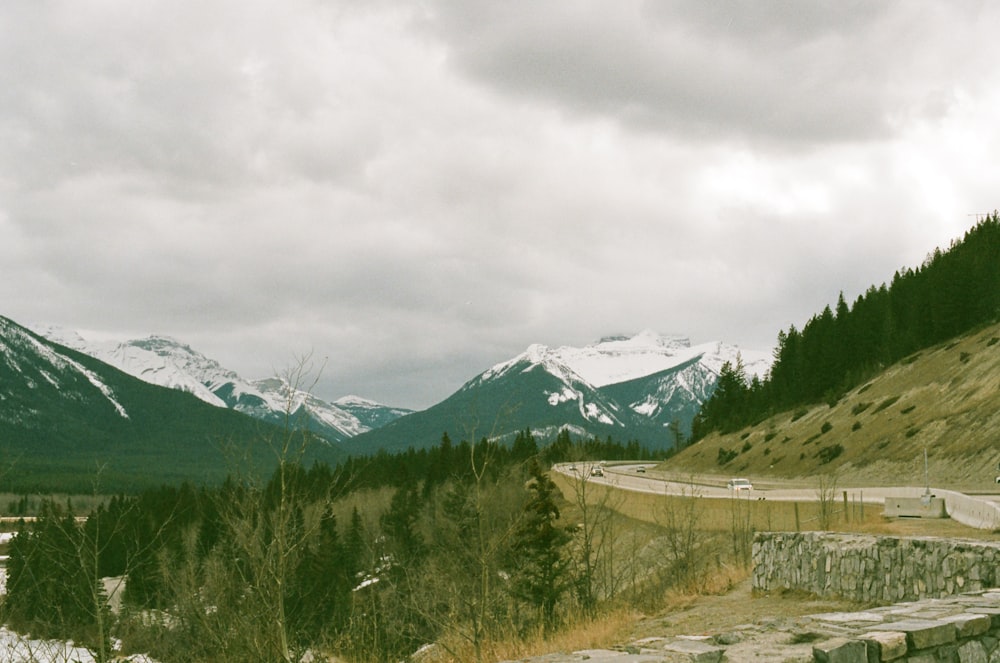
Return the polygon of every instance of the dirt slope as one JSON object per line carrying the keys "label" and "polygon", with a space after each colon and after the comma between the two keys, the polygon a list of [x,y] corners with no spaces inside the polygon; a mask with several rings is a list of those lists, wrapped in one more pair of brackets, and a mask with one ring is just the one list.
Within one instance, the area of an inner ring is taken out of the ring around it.
{"label": "dirt slope", "polygon": [[[992,325],[955,341],[919,352],[885,369],[882,373],[844,395],[834,404],[818,404],[776,416],[729,436],[710,435],[667,461],[665,471],[711,473],[733,476],[799,478],[836,473],[839,485],[924,485],[924,453],[927,449],[931,485],[975,491],[994,489],[1000,458],[1000,325]],[[720,464],[720,448],[736,454],[730,461]]]}

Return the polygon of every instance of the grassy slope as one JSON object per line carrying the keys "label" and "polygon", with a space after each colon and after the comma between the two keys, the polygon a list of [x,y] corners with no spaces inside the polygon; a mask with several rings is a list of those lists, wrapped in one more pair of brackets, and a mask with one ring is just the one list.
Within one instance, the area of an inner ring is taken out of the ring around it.
{"label": "grassy slope", "polygon": [[[710,435],[666,462],[663,470],[734,476],[800,478],[835,472],[839,484],[924,485],[924,448],[928,452],[930,481],[933,486],[983,490],[993,488],[1000,461],[1000,325],[992,325],[951,342],[922,351],[899,362],[848,393],[835,404],[818,404],[792,412],[782,413],[730,435]],[[840,455],[824,463],[823,449],[838,445],[844,447]],[[720,447],[737,453],[736,457],[721,466],[718,462]]]}

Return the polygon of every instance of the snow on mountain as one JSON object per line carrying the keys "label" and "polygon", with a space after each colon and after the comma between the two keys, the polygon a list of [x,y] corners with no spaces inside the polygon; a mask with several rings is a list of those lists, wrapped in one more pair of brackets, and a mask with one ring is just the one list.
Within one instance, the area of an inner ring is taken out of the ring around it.
{"label": "snow on mountain", "polygon": [[276,423],[284,420],[286,413],[296,413],[297,423],[306,420],[309,428],[329,440],[340,441],[371,429],[350,411],[300,390],[290,390],[286,381],[278,378],[249,381],[179,341],[166,336],[153,336],[125,341],[90,342],[76,332],[56,327],[34,325],[33,330],[48,339],[92,356],[149,383],[185,391],[216,407],[230,408],[248,415]]}
{"label": "snow on mountain", "polygon": [[726,344],[719,342],[701,344],[693,348],[699,354],[701,363],[713,371],[716,375],[720,374],[723,365],[726,361],[735,366],[739,358],[742,362],[746,376],[749,380],[755,376],[763,379],[770,369],[773,359],[772,354],[768,351],[746,350],[733,345]]}
{"label": "snow on mountain", "polygon": [[543,345],[533,344],[523,353],[505,362],[497,364],[463,386],[462,391],[474,391],[489,383],[495,383],[521,375],[544,373],[549,379],[541,389],[541,396],[551,407],[560,407],[572,403],[582,420],[609,426],[623,426],[616,404],[608,402],[600,396],[595,385],[586,379],[564,360],[572,349],[564,348],[554,351]]}
{"label": "snow on mountain", "polygon": [[665,336],[646,330],[631,337],[619,336],[605,337],[598,342],[581,348],[564,346],[553,349],[543,345],[531,345],[525,352],[510,360],[496,365],[483,374],[484,378],[499,376],[521,362],[544,366],[550,373],[568,380],[572,377],[582,379],[594,387],[599,387],[624,382],[674,368],[697,358],[717,375],[726,361],[736,364],[738,354],[742,360],[748,377],[764,375],[770,366],[770,355],[765,352],[741,350],[735,346],[715,342],[691,346],[688,338],[677,336]]}
{"label": "snow on mountain", "polygon": [[256,392],[253,386],[231,371],[176,340],[165,336],[153,336],[121,342],[116,341],[90,342],[77,332],[57,327],[33,325],[32,330],[48,339],[94,357],[149,383],[190,392],[207,403],[220,407],[231,406],[214,392],[221,386],[228,383],[233,385],[235,391],[245,391]]}
{"label": "snow on mountain", "polygon": [[227,379],[236,383],[240,378],[234,373],[226,371],[215,362],[194,351],[189,347],[169,338],[153,336],[149,338],[99,346],[96,357],[129,373],[147,382],[192,393],[200,399],[218,407],[227,407],[226,403],[214,393],[212,387],[224,383]]}
{"label": "snow on mountain", "polygon": [[691,348],[688,339],[682,337],[666,336],[647,330],[631,337],[616,336],[603,338],[598,343],[579,348],[565,346],[549,351],[550,355],[554,356],[591,384],[598,387],[621,382],[669,369],[692,358],[698,351]]}
{"label": "snow on mountain", "polygon": [[584,347],[530,345],[526,351],[509,360],[493,366],[462,389],[475,389],[487,382],[502,380],[516,372],[526,374],[540,369],[556,380],[557,388],[545,388],[541,394],[553,408],[576,400],[582,420],[609,425],[628,426],[626,410],[645,422],[662,428],[676,425],[685,434],[690,431],[690,423],[703,402],[710,397],[724,364],[741,362],[748,378],[765,376],[770,364],[770,355],[766,352],[747,350],[719,342],[704,343],[692,346],[686,337],[666,336],[647,330],[633,336],[611,336]]}
{"label": "snow on mountain", "polygon": [[[21,373],[32,388],[32,375],[36,374],[55,389],[61,389],[67,374],[83,377],[112,405],[119,416],[124,419],[130,418],[127,411],[117,399],[112,389],[98,375],[75,360],[58,352],[55,348],[41,342],[23,328],[10,322],[4,318],[0,318],[0,354],[8,366],[16,373]],[[33,364],[30,368],[19,364],[16,357],[24,355],[24,348],[30,349]]]}
{"label": "snow on mountain", "polygon": [[385,425],[396,419],[412,413],[410,409],[389,407],[368,399],[353,395],[349,395],[335,400],[334,405],[354,415],[367,429],[375,429]]}
{"label": "snow on mountain", "polygon": [[307,415],[323,426],[339,431],[347,437],[353,437],[369,430],[355,415],[335,405],[322,400],[305,391],[293,388],[284,378],[268,378],[254,381],[253,385],[265,400],[271,412],[288,413],[294,418]]}

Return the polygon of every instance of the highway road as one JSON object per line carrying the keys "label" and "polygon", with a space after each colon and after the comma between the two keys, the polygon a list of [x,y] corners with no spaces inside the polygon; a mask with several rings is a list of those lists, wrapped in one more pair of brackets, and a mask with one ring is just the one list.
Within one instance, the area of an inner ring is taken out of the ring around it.
{"label": "highway road", "polygon": [[[819,501],[819,484],[810,487],[774,479],[769,479],[747,491],[732,491],[725,486],[726,480],[716,476],[696,475],[680,477],[655,471],[656,463],[610,463],[586,461],[575,463],[562,463],[554,466],[553,470],[569,476],[611,486],[618,489],[667,495],[692,496],[710,498],[733,498],[780,501]],[[1000,529],[1000,495],[968,495],[954,491],[929,487],[930,494],[944,498],[949,514],[953,519],[973,527],[988,529]],[[848,487],[835,489],[838,500],[846,490],[849,501],[884,505],[886,497],[921,497],[928,492],[928,487],[900,486],[880,487]]]}

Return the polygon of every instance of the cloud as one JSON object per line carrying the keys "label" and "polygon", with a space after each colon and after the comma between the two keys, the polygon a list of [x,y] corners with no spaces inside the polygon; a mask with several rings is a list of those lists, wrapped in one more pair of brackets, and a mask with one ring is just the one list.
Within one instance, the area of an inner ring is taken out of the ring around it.
{"label": "cloud", "polygon": [[937,4],[844,2],[649,2],[633,0],[610,7],[597,1],[545,3],[437,2],[429,28],[449,44],[455,68],[496,88],[552,103],[566,111],[611,117],[627,126],[680,135],[704,141],[737,140],[762,145],[794,145],[880,139],[893,135],[893,118],[902,113],[940,113],[949,87],[962,80],[963,67],[976,58],[966,46],[986,36],[982,3]]}
{"label": "cloud", "polygon": [[168,333],[251,378],[279,372],[304,352],[328,360],[319,394],[330,399],[351,392],[400,405],[422,408],[444,398],[477,373],[535,343],[584,345],[611,331],[653,329],[762,348],[789,324],[799,325],[843,291],[850,298],[951,241],[975,221],[966,214],[994,209],[999,99],[992,35],[996,9],[971,3],[621,2],[347,2],[208,0],[195,6],[98,0],[83,15],[71,2],[11,2],[0,10],[0,255],[8,277],[0,283],[4,315],[118,336]]}

